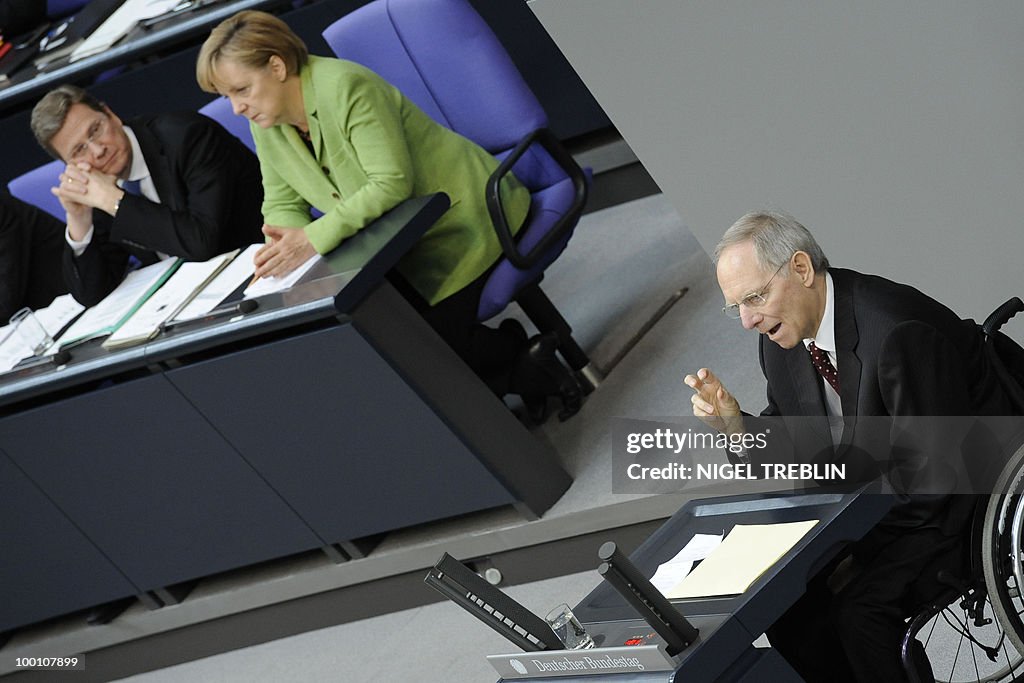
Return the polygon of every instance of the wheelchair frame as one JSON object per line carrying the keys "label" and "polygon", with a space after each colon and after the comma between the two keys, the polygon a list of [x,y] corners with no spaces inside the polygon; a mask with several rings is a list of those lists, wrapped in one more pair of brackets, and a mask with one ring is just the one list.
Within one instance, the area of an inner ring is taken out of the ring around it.
{"label": "wheelchair frame", "polygon": [[[919,683],[921,679],[914,661],[917,636],[927,624],[941,616],[949,623],[948,613],[954,613],[954,605],[964,614],[964,621],[954,614],[957,624],[950,626],[983,652],[991,662],[997,662],[1002,654],[1006,664],[989,673],[981,674],[975,657],[974,665],[978,681],[1024,680],[1024,602],[1021,597],[1024,584],[1024,438],[1022,430],[1016,434],[1011,444],[1013,451],[998,477],[991,495],[980,500],[973,517],[968,552],[969,576],[965,579],[939,573],[939,582],[949,587],[923,607],[909,621],[901,646],[901,661],[911,683]],[[1024,388],[1000,356],[999,347],[1014,343],[999,331],[1006,322],[1024,309],[1024,302],[1015,296],[993,312],[981,326],[990,360],[1017,415],[1024,415]],[[994,644],[983,643],[969,632],[971,627],[982,628],[992,624],[994,618],[999,636]],[[1008,638],[1017,659],[1011,659],[1004,641]],[[992,617],[986,616],[986,604],[991,607]]]}

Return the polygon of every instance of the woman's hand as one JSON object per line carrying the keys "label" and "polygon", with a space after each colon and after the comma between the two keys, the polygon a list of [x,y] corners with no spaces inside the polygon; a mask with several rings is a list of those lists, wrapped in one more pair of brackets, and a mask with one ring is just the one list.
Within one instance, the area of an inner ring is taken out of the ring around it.
{"label": "woman's hand", "polygon": [[272,277],[280,277],[286,275],[317,253],[302,228],[291,228],[264,224],[261,231],[271,240],[254,255],[255,272],[255,278]]}

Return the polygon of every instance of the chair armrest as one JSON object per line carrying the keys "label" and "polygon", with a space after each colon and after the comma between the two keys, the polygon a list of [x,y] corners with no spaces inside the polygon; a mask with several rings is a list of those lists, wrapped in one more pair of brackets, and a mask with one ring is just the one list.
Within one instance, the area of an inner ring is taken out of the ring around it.
{"label": "chair armrest", "polygon": [[1003,304],[986,319],[982,326],[986,336],[990,336],[1000,329],[1001,327],[1018,313],[1024,312],[1024,302],[1018,297],[1014,297]]}
{"label": "chair armrest", "polygon": [[[586,200],[588,188],[585,174],[548,128],[541,128],[530,133],[522,139],[508,157],[504,159],[488,179],[486,186],[486,201],[491,221],[505,257],[517,268],[524,270],[533,267],[548,248],[575,226]],[[570,207],[530,251],[524,255],[519,250],[505,216],[501,199],[500,188],[501,181],[534,142],[539,142],[574,183],[575,196]]]}

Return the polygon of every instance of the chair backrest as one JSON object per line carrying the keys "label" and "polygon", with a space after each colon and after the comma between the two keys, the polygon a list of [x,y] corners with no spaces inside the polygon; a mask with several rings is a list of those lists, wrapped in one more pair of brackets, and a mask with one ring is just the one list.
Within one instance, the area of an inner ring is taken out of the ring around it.
{"label": "chair backrest", "polygon": [[65,211],[57,198],[49,190],[60,185],[59,177],[65,166],[62,161],[55,160],[15,178],[8,183],[8,188],[12,195],[49,213],[62,222],[66,220]]}
{"label": "chair backrest", "polygon": [[[530,144],[510,169],[530,191],[533,198],[528,219],[513,244],[507,229],[498,231],[505,257],[499,261],[480,296],[478,320],[486,320],[502,311],[526,285],[537,282],[544,270],[566,246],[585,202],[587,179],[563,149],[554,150],[561,163],[543,145],[559,145],[548,132],[533,138],[532,133],[548,126],[546,114],[493,31],[466,0],[375,0],[338,20],[323,32],[324,39],[337,56],[362,64],[382,76],[439,123],[472,140],[498,158],[508,157],[520,142],[528,138],[543,140]],[[497,209],[491,205],[492,223]]]}
{"label": "chair backrest", "polygon": [[[547,116],[495,34],[466,0],[376,0],[341,18],[323,32],[324,39],[337,56],[367,66],[397,88],[435,120],[473,141],[499,158],[506,156],[518,142],[532,131],[547,126]],[[516,175],[531,190],[543,189],[565,178],[565,174],[542,148],[536,145],[512,168]]]}
{"label": "chair backrest", "polygon": [[251,150],[255,152],[255,146],[248,121],[245,117],[234,114],[229,100],[225,97],[219,97],[201,107],[198,111],[221,124],[227,131],[237,138]]}
{"label": "chair backrest", "polygon": [[47,16],[51,19],[58,19],[71,14],[87,4],[89,0],[46,0],[46,10]]}

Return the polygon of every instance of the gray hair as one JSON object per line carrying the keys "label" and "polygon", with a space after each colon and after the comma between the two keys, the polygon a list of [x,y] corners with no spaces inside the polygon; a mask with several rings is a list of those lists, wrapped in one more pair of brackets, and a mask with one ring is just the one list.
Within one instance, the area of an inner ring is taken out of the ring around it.
{"label": "gray hair", "polygon": [[61,160],[59,153],[54,149],[51,143],[52,139],[60,130],[63,126],[69,111],[74,104],[81,103],[97,111],[106,113],[105,105],[83,89],[74,85],[64,84],[49,92],[36,104],[32,111],[30,125],[37,142],[52,156],[56,159]]}
{"label": "gray hair", "polygon": [[787,263],[795,252],[804,251],[809,255],[812,265],[817,272],[824,272],[830,265],[823,251],[809,231],[789,214],[779,211],[758,211],[746,214],[734,223],[724,234],[714,251],[714,260],[716,264],[722,252],[727,248],[750,241],[753,245],[758,262],[766,270],[777,270]]}

